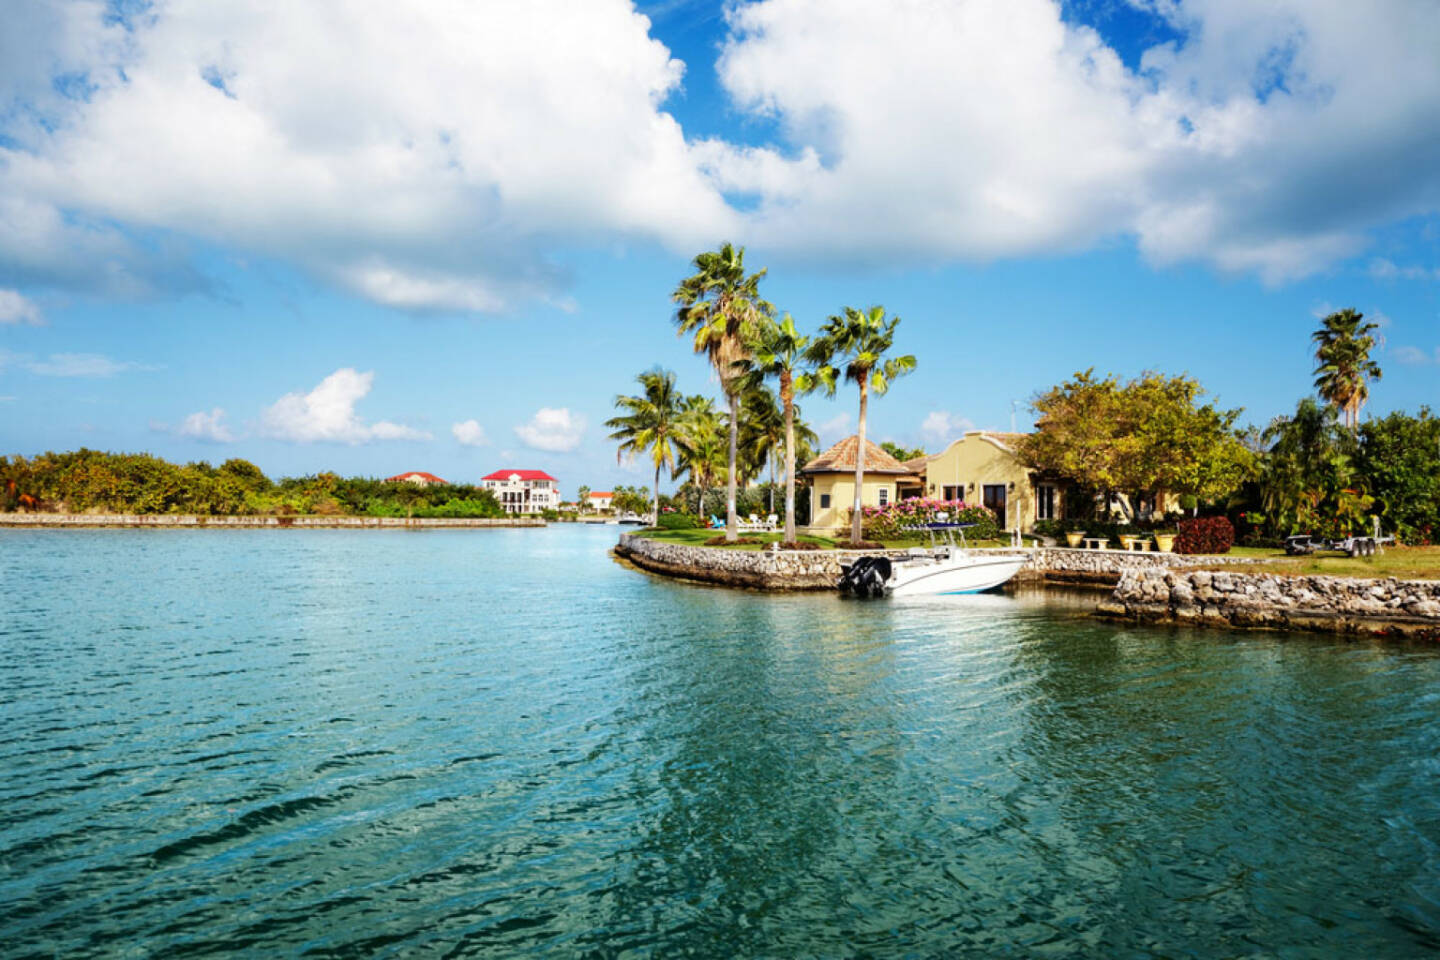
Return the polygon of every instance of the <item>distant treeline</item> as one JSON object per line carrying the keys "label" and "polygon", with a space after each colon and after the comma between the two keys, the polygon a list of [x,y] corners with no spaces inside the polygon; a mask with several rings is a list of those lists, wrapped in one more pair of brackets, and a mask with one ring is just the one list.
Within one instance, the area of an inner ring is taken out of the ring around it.
{"label": "distant treeline", "polygon": [[33,457],[0,457],[0,511],[30,510],[35,512],[230,515],[359,515],[397,517],[500,517],[505,513],[491,491],[470,485],[421,485],[359,477],[343,478],[330,472],[271,480],[254,464],[244,459],[229,459],[217,467],[202,461],[178,465],[148,454],[121,454],[82,449],[64,453],[49,452]]}

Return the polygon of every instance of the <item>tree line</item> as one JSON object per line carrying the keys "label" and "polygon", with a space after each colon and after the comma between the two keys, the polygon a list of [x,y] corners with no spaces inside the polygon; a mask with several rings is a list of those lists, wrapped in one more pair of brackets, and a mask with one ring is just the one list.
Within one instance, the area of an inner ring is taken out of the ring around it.
{"label": "tree line", "polygon": [[1250,542],[1272,542],[1296,532],[1332,538],[1368,530],[1374,517],[1404,542],[1432,543],[1440,523],[1440,421],[1424,406],[1414,415],[1401,411],[1361,423],[1359,414],[1382,370],[1371,357],[1377,327],[1351,308],[1329,314],[1313,334],[1316,396],[1300,399],[1293,414],[1277,417],[1264,428],[1236,426],[1243,409],[1219,409],[1193,378],[1149,372],[1127,382],[1085,371],[1035,397],[1036,430],[1018,442],[1019,453],[1035,474],[1074,483],[1065,512],[1074,522],[1106,520],[1113,493],[1132,523],[1137,505],[1156,504],[1163,493],[1178,494],[1193,510],[1230,515]]}
{"label": "tree line", "polygon": [[723,482],[726,489],[726,540],[737,539],[737,486],[756,477],[767,461],[773,473],[777,457],[783,461],[785,542],[796,541],[795,463],[809,459],[816,438],[799,417],[797,398],[820,388],[833,397],[841,380],[856,384],[859,397],[858,438],[852,540],[861,540],[863,474],[869,397],[886,393],[892,381],[915,368],[913,355],[889,356],[900,317],[888,317],[882,305],[860,310],[849,306],[826,320],[814,336],[802,334],[789,314],[778,315],[775,306],[760,295],[759,286],[767,270],[746,274],[744,250],[726,242],[718,251],[700,253],[692,262],[695,272],[680,281],[671,298],[678,305],[674,321],[679,336],[690,336],[696,353],[705,354],[718,378],[728,409],[720,413],[708,397],[680,395],[672,372],[656,369],[639,374],[640,394],[616,396],[618,415],[605,423],[618,443],[617,460],[649,454],[655,474],[654,512],[659,517],[661,471],[669,470],[672,480],[686,474],[703,512],[705,491]]}
{"label": "tree line", "polygon": [[252,462],[234,457],[215,467],[206,461],[176,464],[148,454],[111,453],[81,448],[74,452],[40,454],[34,457],[0,456],[0,510],[93,513],[232,515],[354,515],[409,517],[501,517],[505,513],[491,491],[470,484],[424,485],[358,477],[345,478],[329,472],[271,480]]}

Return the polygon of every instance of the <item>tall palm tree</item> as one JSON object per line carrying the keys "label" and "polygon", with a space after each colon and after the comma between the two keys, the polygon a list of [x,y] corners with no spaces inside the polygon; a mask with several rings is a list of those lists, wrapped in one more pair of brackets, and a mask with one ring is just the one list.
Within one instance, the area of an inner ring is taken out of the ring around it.
{"label": "tall palm tree", "polygon": [[1382,379],[1382,370],[1368,354],[1376,342],[1373,332],[1379,329],[1378,324],[1365,322],[1361,312],[1348,308],[1328,315],[1312,336],[1316,349],[1315,385],[1321,398],[1345,414],[1345,423],[1353,435],[1358,429],[1358,411],[1368,399],[1368,381]]}
{"label": "tall palm tree", "polygon": [[[878,396],[888,392],[891,381],[913,370],[917,362],[913,355],[886,358],[885,354],[892,349],[895,330],[900,320],[899,316],[886,319],[884,307],[876,305],[865,311],[845,306],[843,314],[829,317],[805,356],[816,366],[816,377],[833,397],[839,375],[857,384],[859,393],[858,443],[856,452],[855,485],[851,541],[861,541],[863,488],[868,396],[872,389]],[[837,356],[843,363],[843,372],[831,363]]]}
{"label": "tall palm tree", "polygon": [[718,376],[729,407],[730,425],[727,481],[727,541],[737,537],[736,495],[738,431],[740,402],[735,364],[746,356],[746,343],[760,320],[772,316],[775,308],[759,296],[758,284],[767,271],[763,269],[747,277],[744,265],[744,249],[725,243],[718,251],[701,253],[692,261],[697,273],[681,281],[671,298],[680,305],[675,317],[679,335],[693,334],[695,352],[706,354]]}
{"label": "tall palm tree", "polygon": [[[749,359],[742,362],[749,384],[760,385],[767,379],[777,380],[783,414],[785,474],[785,543],[796,540],[795,501],[796,426],[797,408],[795,398],[814,389],[818,383],[805,358],[811,339],[797,332],[792,318],[787,312],[778,323],[768,319],[760,324],[749,344]],[[802,424],[802,428],[813,437],[813,432]]]}
{"label": "tall palm tree", "polygon": [[739,482],[744,485],[760,477],[768,469],[774,480],[774,459],[771,455],[772,450],[778,452],[784,444],[784,423],[780,405],[774,394],[764,386],[746,383],[740,390],[741,419],[739,427],[738,456]]}
{"label": "tall palm tree", "polygon": [[633,396],[618,395],[613,404],[624,413],[606,421],[605,426],[613,431],[608,438],[619,441],[617,461],[651,451],[655,469],[654,504],[654,523],[659,521],[660,472],[663,467],[674,468],[680,413],[680,396],[675,388],[675,373],[657,368],[637,375],[636,380],[642,387],[642,394]]}
{"label": "tall palm tree", "polygon": [[725,417],[715,410],[713,400],[701,395],[693,395],[682,400],[679,432],[677,436],[678,456],[675,473],[686,472],[698,492],[696,514],[703,516],[705,493],[727,474],[725,442]]}

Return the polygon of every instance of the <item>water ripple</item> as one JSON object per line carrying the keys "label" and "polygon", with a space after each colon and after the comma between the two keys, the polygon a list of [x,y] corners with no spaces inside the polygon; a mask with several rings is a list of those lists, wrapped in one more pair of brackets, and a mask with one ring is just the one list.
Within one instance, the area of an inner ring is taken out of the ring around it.
{"label": "water ripple", "polygon": [[6,955],[554,956],[1411,956],[1440,949],[1440,664],[1432,651],[1295,637],[1116,627],[1095,622],[1051,594],[864,605],[827,596],[774,597],[669,583],[613,565],[603,554],[612,530],[479,532],[0,531],[0,937]]}

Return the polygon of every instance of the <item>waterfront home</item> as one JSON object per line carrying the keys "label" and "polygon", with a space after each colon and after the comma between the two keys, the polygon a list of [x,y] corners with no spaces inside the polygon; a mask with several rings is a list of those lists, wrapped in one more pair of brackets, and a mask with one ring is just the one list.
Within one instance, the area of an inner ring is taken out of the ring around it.
{"label": "waterfront home", "polygon": [[599,513],[610,513],[613,507],[613,499],[614,495],[612,491],[593,491],[589,493],[587,504],[589,509]]}
{"label": "waterfront home", "polygon": [[[842,440],[806,464],[798,472],[810,488],[810,520],[807,530],[813,533],[836,532],[846,528],[848,512],[854,504],[856,456],[859,448],[858,435],[853,435]],[[862,486],[862,504],[866,506],[886,506],[906,496],[919,496],[924,478],[872,442],[866,440],[865,469]]]}
{"label": "waterfront home", "polygon": [[386,478],[386,482],[408,482],[419,486],[440,485],[447,485],[448,481],[428,472],[420,471],[413,471]]}
{"label": "waterfront home", "polygon": [[519,514],[538,513],[546,509],[558,509],[560,498],[557,479],[543,471],[528,469],[496,471],[482,478],[481,485],[492,492],[506,513]]}
{"label": "waterfront home", "polygon": [[1003,529],[1014,530],[1017,524],[1024,533],[1032,531],[1036,521],[1062,519],[1066,481],[1034,474],[1018,457],[1014,444],[1025,434],[976,430],[967,432],[946,446],[942,452],[926,457],[923,469],[925,496],[946,500],[958,500],[985,506],[994,512]]}
{"label": "waterfront home", "polygon": [[[951,442],[942,452],[925,457],[922,470],[925,496],[984,505],[995,513],[1003,529],[1032,532],[1037,521],[1065,519],[1065,500],[1074,483],[1066,478],[1038,473],[1022,462],[1015,446],[1027,434],[974,430]],[[1179,510],[1179,497],[1161,492],[1157,503],[1138,503],[1135,512],[1142,521],[1157,512],[1171,512]],[[1100,512],[1129,512],[1129,500],[1122,494],[1116,494],[1108,509],[1097,501]]]}

